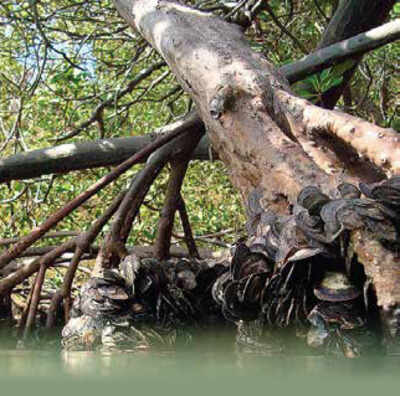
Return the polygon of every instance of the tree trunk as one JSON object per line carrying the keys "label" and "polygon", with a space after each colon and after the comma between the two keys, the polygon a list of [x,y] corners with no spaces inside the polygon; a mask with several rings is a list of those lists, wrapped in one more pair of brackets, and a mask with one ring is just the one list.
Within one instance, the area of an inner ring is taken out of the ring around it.
{"label": "tree trunk", "polygon": [[[265,216],[270,210],[282,214],[289,214],[300,190],[309,185],[315,185],[327,193],[333,193],[335,186],[344,181],[354,182],[379,180],[388,175],[398,174],[400,169],[400,143],[395,131],[383,129],[340,112],[321,109],[292,94],[285,78],[262,57],[251,50],[238,27],[211,16],[170,1],[156,0],[114,0],[118,10],[128,23],[141,33],[164,58],[177,78],[196,103],[198,112],[207,127],[209,138],[215,150],[228,167],[231,179],[242,195],[255,234],[264,234],[266,227]],[[354,248],[368,275],[376,279],[375,261],[385,262],[380,269],[380,280],[375,284],[379,305],[386,309],[400,302],[400,296],[394,285],[400,283],[400,272],[392,254],[384,249],[376,249],[376,242],[363,233],[363,244],[357,243],[360,234],[353,233]],[[323,140],[324,148],[318,145]],[[325,144],[330,140],[331,146]]]}

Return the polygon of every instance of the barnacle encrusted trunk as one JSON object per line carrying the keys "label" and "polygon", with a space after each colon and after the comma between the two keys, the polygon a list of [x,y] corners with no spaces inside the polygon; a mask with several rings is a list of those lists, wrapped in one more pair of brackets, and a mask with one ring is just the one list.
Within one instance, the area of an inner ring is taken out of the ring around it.
{"label": "barnacle encrusted trunk", "polygon": [[[251,234],[262,235],[266,230],[270,211],[280,214],[290,214],[300,191],[308,185],[314,185],[332,196],[337,185],[343,182],[376,181],[400,173],[400,142],[394,130],[382,129],[364,121],[340,112],[323,109],[293,95],[285,78],[262,56],[252,51],[239,28],[218,18],[171,1],[157,0],[114,0],[116,7],[125,20],[141,34],[162,55],[181,84],[195,102],[198,113],[206,125],[213,147],[228,168],[231,179],[240,192],[247,209]],[[353,247],[367,274],[375,283],[379,305],[387,310],[400,303],[400,295],[395,285],[400,283],[400,271],[392,253],[383,248],[377,249],[375,241],[362,229],[353,234]],[[380,263],[379,276],[376,270],[376,263]]]}

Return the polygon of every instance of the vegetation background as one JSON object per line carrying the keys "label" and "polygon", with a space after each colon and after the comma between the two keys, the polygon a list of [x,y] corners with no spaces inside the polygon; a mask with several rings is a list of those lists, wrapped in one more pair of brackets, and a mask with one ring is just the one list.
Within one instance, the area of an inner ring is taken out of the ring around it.
{"label": "vegetation background", "polygon": [[[127,27],[116,11],[111,0],[47,0],[37,1],[3,0],[0,4],[0,157],[6,157],[17,153],[64,143],[147,134],[187,113],[192,104],[157,54]],[[289,63],[314,50],[338,2],[330,0],[270,0],[270,9],[262,12],[246,33],[254,50],[265,54],[275,66]],[[192,161],[184,183],[183,193],[195,236],[214,238],[212,243],[203,242],[209,249],[232,243],[244,231],[245,219],[239,196],[231,185],[225,168],[220,161]],[[0,239],[26,234],[53,212],[108,172],[106,167],[53,176],[49,175],[33,180],[22,180],[0,185]],[[358,115],[379,125],[400,130],[400,46],[394,42],[365,56],[349,88],[338,106],[347,112]],[[154,240],[169,173],[164,171],[150,190],[128,243],[132,245],[149,245]],[[140,166],[132,169],[69,216],[56,227],[58,231],[80,231],[86,229],[104,210],[137,170]],[[326,90],[341,82],[343,64],[308,78],[292,87],[302,96],[316,102]],[[154,64],[159,65],[129,91],[122,94],[131,81]],[[203,8],[217,11],[221,2],[197,1]],[[400,4],[396,4],[391,15],[392,19],[400,17]],[[175,241],[179,243],[180,225],[176,222]],[[96,112],[105,101],[109,104]]]}

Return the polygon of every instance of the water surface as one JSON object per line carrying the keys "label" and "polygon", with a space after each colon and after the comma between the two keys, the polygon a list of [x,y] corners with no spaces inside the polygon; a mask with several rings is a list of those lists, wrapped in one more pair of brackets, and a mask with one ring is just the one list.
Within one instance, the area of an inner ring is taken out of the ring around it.
{"label": "water surface", "polygon": [[[97,394],[115,395],[128,393],[190,395],[238,394],[247,396],[251,393],[272,394],[333,394],[339,396],[351,393],[359,394],[400,393],[400,356],[386,356],[378,355],[352,360],[317,354],[304,347],[303,340],[289,340],[281,353],[260,354],[239,352],[235,346],[233,333],[225,332],[216,332],[197,336],[190,345],[180,345],[173,349],[155,349],[121,352],[63,352],[57,349],[23,350],[8,349],[4,348],[0,350],[0,373],[1,389],[11,388],[16,395],[16,390],[25,386],[29,393],[40,389],[39,394],[81,394],[84,388],[88,387]],[[31,388],[31,383],[39,385]]]}

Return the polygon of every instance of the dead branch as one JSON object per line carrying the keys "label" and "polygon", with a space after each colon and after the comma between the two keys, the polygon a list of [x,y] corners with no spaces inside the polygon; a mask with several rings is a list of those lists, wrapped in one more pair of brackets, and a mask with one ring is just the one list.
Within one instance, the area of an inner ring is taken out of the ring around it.
{"label": "dead branch", "polygon": [[[123,138],[105,139],[90,142],[78,143],[71,143],[17,154],[0,160],[0,182],[8,182],[12,180],[18,180],[38,177],[45,174],[62,173],[78,170],[115,165],[119,164],[138,152],[156,140],[158,136],[164,132],[167,128],[161,128],[151,133],[146,135]],[[210,149],[207,137],[204,137],[193,152],[192,159],[203,160],[210,160]],[[143,157],[139,162],[145,162],[148,157]],[[218,158],[216,154],[212,158],[214,159]],[[189,121],[188,126],[192,127]],[[167,130],[172,130],[168,126]]]}

